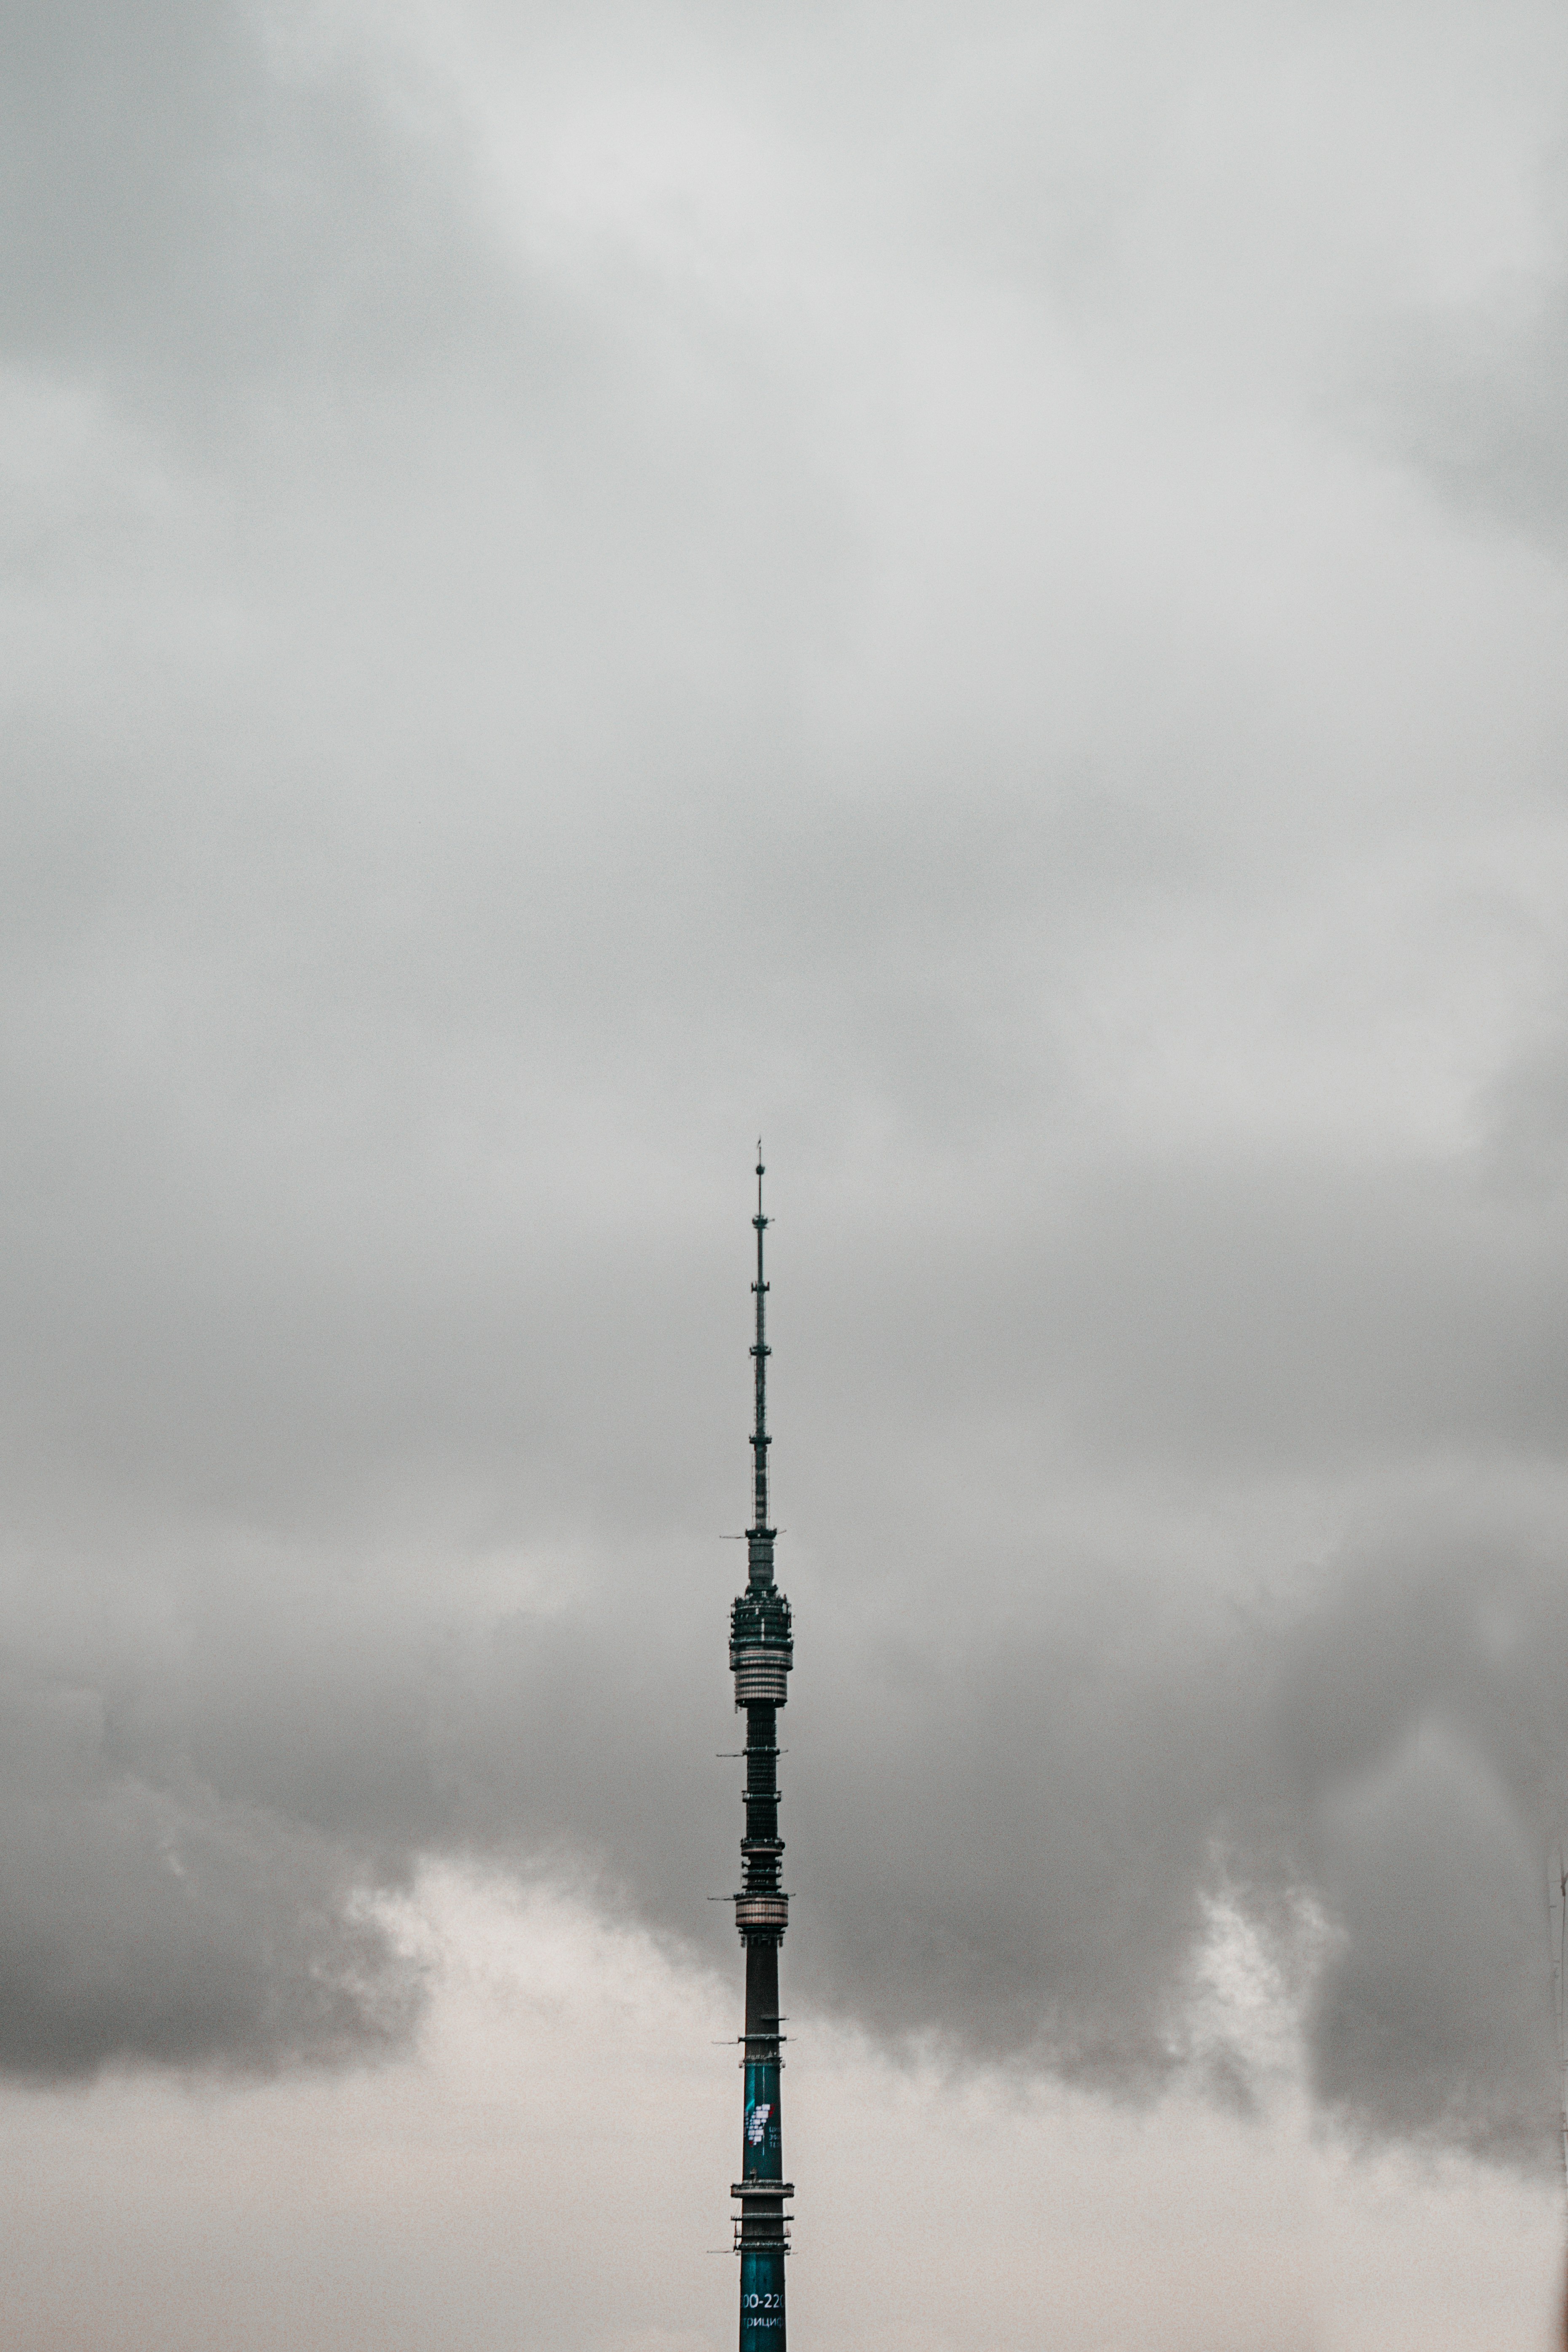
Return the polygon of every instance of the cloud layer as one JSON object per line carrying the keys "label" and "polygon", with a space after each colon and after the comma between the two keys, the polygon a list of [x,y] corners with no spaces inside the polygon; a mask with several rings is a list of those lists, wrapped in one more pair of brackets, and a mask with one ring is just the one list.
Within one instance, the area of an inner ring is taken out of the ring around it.
{"label": "cloud layer", "polygon": [[8,508],[1,1412],[6,1474],[0,2064],[46,2077],[123,2061],[266,2066],[398,2046],[421,1992],[377,1906],[431,1852],[576,1874],[691,1948],[717,1949],[734,1844],[722,1633],[745,1481],[746,1164],[758,1122],[776,1173],[779,1511],[801,1633],[785,1801],[801,1994],[875,2029],[1139,2091],[1177,2069],[1212,1901],[1241,1903],[1296,1968],[1319,2094],[1356,2126],[1536,2158],[1552,2101],[1541,1867],[1562,1818],[1564,1048],[1561,453],[1563,191],[1547,88],[1563,37],[1545,11],[1203,12],[1180,41],[1147,11],[799,12],[786,31],[695,5],[539,15],[82,5],[5,27],[9,229],[0,264],[0,460]]}

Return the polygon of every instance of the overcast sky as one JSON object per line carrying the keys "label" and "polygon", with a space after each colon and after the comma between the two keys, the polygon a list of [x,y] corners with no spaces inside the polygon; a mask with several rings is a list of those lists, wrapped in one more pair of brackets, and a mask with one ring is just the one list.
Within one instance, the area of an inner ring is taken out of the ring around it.
{"label": "overcast sky", "polygon": [[[477,2352],[699,2352],[734,2326],[726,2240],[741,1964],[725,1907],[740,1825],[725,1641],[747,1505],[749,1171],[760,1128],[770,1170],[779,1574],[798,1613],[784,1804],[801,2206],[790,2293],[813,2341],[949,2352],[1003,2339],[1075,2352],[1540,2347],[1561,2250],[1544,1867],[1568,1811],[1568,22],[1529,0],[1079,5],[428,0],[8,0],[0,11],[0,482],[4,482],[0,1284],[0,2135],[30,2185],[16,2279],[30,2347],[330,2352],[441,2342]],[[605,2294],[609,2184],[649,2180],[653,2205],[632,2295]],[[924,2284],[918,2317],[869,2294],[866,2252]]]}

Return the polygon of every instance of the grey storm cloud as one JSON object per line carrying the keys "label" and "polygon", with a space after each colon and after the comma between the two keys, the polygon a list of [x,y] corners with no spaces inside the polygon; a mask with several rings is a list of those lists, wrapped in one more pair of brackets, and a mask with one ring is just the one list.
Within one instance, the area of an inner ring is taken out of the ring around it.
{"label": "grey storm cloud", "polygon": [[[1556,1697],[1568,1667],[1568,1620],[1554,1564],[1441,1552],[1412,1568],[1362,1562],[1303,1605],[1181,1609],[1134,1579],[1063,1583],[1047,1599],[1024,1560],[993,1598],[1001,1622],[955,1623],[917,1575],[862,1586],[854,1608],[816,1590],[789,1735],[788,1828],[800,1915],[791,1953],[804,1994],[891,2037],[1049,2068],[1124,2095],[1154,2091],[1186,2061],[1183,2020],[1212,1899],[1239,1901],[1291,1962],[1309,1898],[1330,1941],[1308,2011],[1309,2051],[1319,2094],[1358,2129],[1449,2141],[1537,2161],[1551,2121],[1541,1860],[1568,1774]],[[382,2053],[417,2024],[423,1982],[381,1920],[374,1896],[404,1885],[419,1853],[484,1853],[525,1872],[562,1871],[691,1949],[718,1948],[732,1778],[716,1757],[733,1732],[712,1670],[717,1579],[656,1572],[608,1607],[389,1626],[397,1612],[329,1573],[277,1591],[256,1559],[221,1593],[186,1599],[177,1643],[118,1635],[106,1690],[12,1679],[8,1689],[5,2063],[26,2073],[89,2071],[110,2060],[263,2065]]]}
{"label": "grey storm cloud", "polygon": [[0,1964],[0,2044],[6,2071],[38,2079],[89,2074],[116,2060],[266,2069],[294,2061],[337,2063],[398,2046],[418,2015],[421,1982],[368,1906],[363,1861],[302,1824],[248,1804],[216,1801],[210,1788],[165,1772],[153,1783],[107,1765],[103,1697],[89,1688],[40,1685],[9,1676],[4,1710],[7,1760],[4,1805],[7,1934]]}
{"label": "grey storm cloud", "polygon": [[433,119],[421,139],[394,133],[385,103],[301,20],[281,12],[145,0],[118,10],[70,0],[57,10],[8,7],[1,28],[5,232],[0,253],[5,347],[15,361],[136,384],[144,391],[259,380],[347,352],[362,364],[451,334],[457,320],[478,308],[484,282],[482,243],[465,232],[462,195]]}
{"label": "grey storm cloud", "polygon": [[1464,507],[1492,517],[1560,555],[1568,524],[1568,438],[1563,424],[1568,379],[1568,292],[1560,280],[1554,287],[1523,289],[1457,320],[1413,322],[1406,352],[1383,363],[1367,392],[1380,435],[1417,456],[1445,492]]}
{"label": "grey storm cloud", "polygon": [[[1407,150],[1418,192],[1480,19],[1453,8],[1403,79],[1413,12],[1284,11],[1274,68],[1233,11],[1204,10],[1187,55],[1153,11],[980,12],[986,75],[953,77],[950,26],[869,6],[747,28],[716,10],[458,13],[493,73],[416,9],[396,37],[342,11],[87,5],[5,17],[5,811],[0,1412],[6,1499],[0,1730],[0,2066],[45,2080],[128,2063],[273,2068],[404,2048],[427,1990],[387,1908],[432,1854],[569,1874],[693,1953],[718,1950],[735,1829],[722,1635],[746,1467],[746,1167],[758,1120],[775,1168],[780,1557],[800,1615],[785,1815],[803,1994],[878,2032],[1143,2095],[1187,2063],[1186,2011],[1214,1903],[1239,1904],[1296,1973],[1316,2094],[1348,2126],[1538,2160],[1551,2094],[1541,1868],[1568,1800],[1562,951],[1554,902],[1563,719],[1551,412],[1561,225],[1536,192],[1537,257],[1451,443],[1432,386],[1497,289],[1431,290],[1421,202],[1387,202],[1381,159]],[[1493,33],[1500,120],[1556,40],[1524,7]]]}

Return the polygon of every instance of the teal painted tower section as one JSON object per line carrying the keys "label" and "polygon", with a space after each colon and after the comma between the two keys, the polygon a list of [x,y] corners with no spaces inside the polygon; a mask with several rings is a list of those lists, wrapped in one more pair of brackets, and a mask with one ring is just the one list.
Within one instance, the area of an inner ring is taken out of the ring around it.
{"label": "teal painted tower section", "polygon": [[785,2203],[794,2191],[784,2177],[781,2104],[782,2042],[779,1988],[779,1952],[788,1922],[788,1897],[779,1883],[784,1844],[779,1833],[777,1710],[786,1703],[793,1656],[790,1605],[773,1581],[776,1531],[769,1522],[766,1315],[764,1168],[758,1145],[754,1346],[753,1522],[747,1532],[748,1588],[731,1604],[730,1651],[736,1705],[747,1717],[742,1886],[735,1898],[737,1926],[746,1955],[746,2001],[742,2066],[744,2086],[740,2167],[731,2193],[741,2201],[735,2242],[740,2260],[739,2352],[784,2352],[786,2342],[785,2262],[789,2245]]}

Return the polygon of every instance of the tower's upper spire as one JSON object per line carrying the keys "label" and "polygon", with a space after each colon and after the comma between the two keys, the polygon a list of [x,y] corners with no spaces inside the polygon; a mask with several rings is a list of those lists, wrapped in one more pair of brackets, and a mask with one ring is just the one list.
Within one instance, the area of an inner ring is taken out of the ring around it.
{"label": "tower's upper spire", "polygon": [[747,1534],[749,1578],[752,1584],[771,1584],[774,1573],[773,1547],[775,1531],[768,1522],[768,1445],[766,1404],[766,1369],[769,1349],[766,1339],[766,1297],[768,1286],[764,1276],[764,1234],[769,1220],[763,1212],[762,1179],[765,1173],[760,1137],[758,1145],[758,1208],[753,1223],[757,1236],[757,1278],[752,1286],[756,1301],[756,1338],[751,1349],[755,1377],[755,1424],[751,1441],[754,1455],[754,1518]]}

